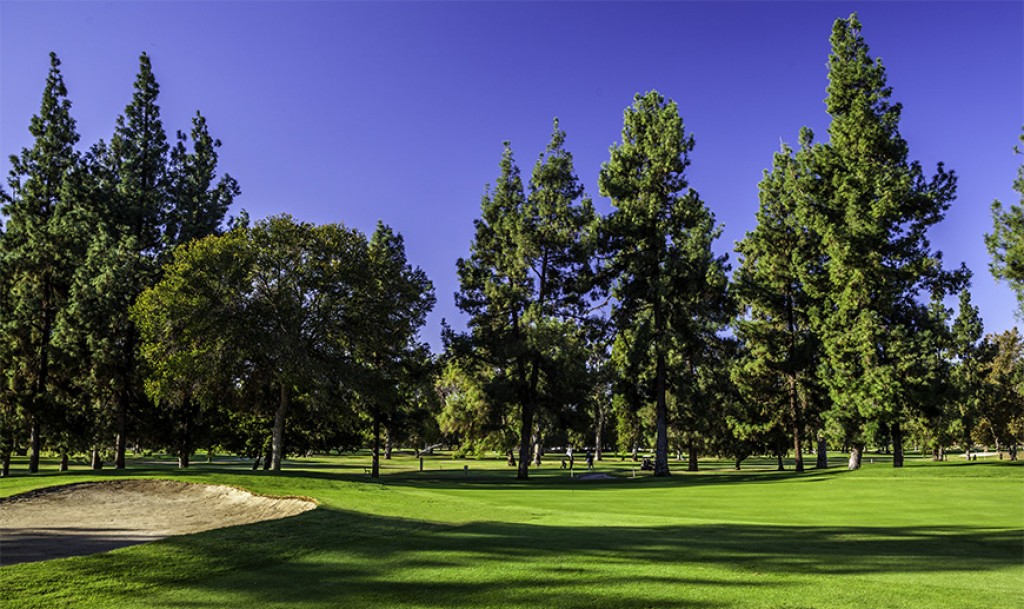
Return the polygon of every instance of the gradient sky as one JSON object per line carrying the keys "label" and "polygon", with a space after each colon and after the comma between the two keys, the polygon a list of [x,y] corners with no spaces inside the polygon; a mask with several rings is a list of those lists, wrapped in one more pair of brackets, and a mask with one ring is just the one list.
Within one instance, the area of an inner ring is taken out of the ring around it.
{"label": "gradient sky", "polygon": [[951,267],[963,262],[974,271],[972,293],[990,333],[1013,327],[1014,294],[991,278],[982,234],[991,230],[990,202],[1019,202],[1011,186],[1021,159],[1011,153],[1024,120],[1024,2],[414,2],[89,2],[0,0],[0,173],[9,173],[9,157],[32,143],[26,127],[39,106],[51,50],[58,53],[84,148],[101,138],[108,139],[131,94],[140,52],[149,53],[161,91],[162,117],[169,134],[189,128],[190,116],[199,108],[207,117],[212,134],[222,140],[221,168],[237,178],[243,190],[233,211],[244,208],[256,219],[283,212],[315,223],[340,222],[370,233],[379,218],[405,235],[409,260],[424,269],[435,283],[439,302],[423,335],[437,349],[441,317],[462,328],[462,317],[453,304],[456,258],[467,255],[484,186],[497,178],[503,140],[510,140],[525,176],[550,137],[552,118],[559,118],[582,181],[602,213],[611,207],[597,192],[597,175],[611,145],[621,138],[622,113],[636,93],[655,89],[678,102],[687,128],[697,138],[688,177],[725,228],[714,249],[725,253],[754,226],[759,180],[783,140],[794,145],[801,126],[810,126],[822,141],[828,137],[824,102],[832,21],[858,11],[872,55],[884,59],[895,100],[904,104],[901,132],[929,174],[940,160],[959,175],[959,198],[930,237]]}

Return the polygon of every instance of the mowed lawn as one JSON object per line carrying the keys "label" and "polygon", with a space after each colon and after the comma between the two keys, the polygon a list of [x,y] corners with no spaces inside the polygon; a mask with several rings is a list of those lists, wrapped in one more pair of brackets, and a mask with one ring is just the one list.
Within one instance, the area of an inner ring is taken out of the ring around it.
{"label": "mowed lawn", "polygon": [[291,608],[336,607],[368,608],[605,607],[612,609],[754,607],[821,608],[1024,607],[1024,466],[991,459],[936,464],[910,459],[906,468],[895,471],[879,456],[858,472],[845,472],[836,458],[833,469],[800,473],[771,471],[767,461],[734,473],[724,463],[702,462],[703,473],[676,471],[670,479],[633,476],[632,463],[612,458],[596,467],[617,477],[605,480],[578,480],[550,461],[527,483],[516,482],[501,460],[426,459],[423,473],[410,455],[387,461],[380,484],[364,475],[365,456],[289,460],[281,475],[248,471],[244,464],[213,463],[180,474],[168,464],[138,462],[124,473],[76,471],[0,480],[0,497],[50,485],[122,476],[157,477],[240,486],[262,494],[315,496],[321,507],[293,518],[173,538],[96,555],[0,568],[0,607]]}

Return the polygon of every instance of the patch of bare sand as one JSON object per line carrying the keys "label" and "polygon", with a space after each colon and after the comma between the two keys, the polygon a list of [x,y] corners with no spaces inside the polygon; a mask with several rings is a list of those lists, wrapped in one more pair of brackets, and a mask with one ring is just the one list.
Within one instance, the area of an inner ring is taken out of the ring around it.
{"label": "patch of bare sand", "polygon": [[0,499],[0,566],[96,553],[173,536],[291,516],[317,507],[313,499],[259,496],[237,488],[162,480],[126,480],[74,484],[49,488]]}

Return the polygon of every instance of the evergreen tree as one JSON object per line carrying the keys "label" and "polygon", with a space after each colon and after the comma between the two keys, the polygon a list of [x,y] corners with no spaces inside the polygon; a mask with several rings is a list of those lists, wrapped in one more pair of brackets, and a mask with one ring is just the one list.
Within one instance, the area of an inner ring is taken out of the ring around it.
{"label": "evergreen tree", "polygon": [[162,250],[162,228],[168,201],[167,183],[168,145],[157,101],[159,91],[148,55],[143,52],[131,102],[117,119],[114,134],[108,146],[101,143],[94,151],[94,178],[97,182],[96,211],[101,223],[90,246],[84,272],[80,273],[73,291],[76,295],[75,316],[67,321],[67,342],[87,345],[90,365],[88,391],[99,406],[101,424],[115,434],[115,468],[124,468],[129,421],[146,398],[140,369],[138,330],[129,317],[130,308],[142,291],[159,277],[159,260]]}
{"label": "evergreen tree", "polygon": [[959,289],[966,280],[966,272],[952,273],[942,270],[940,253],[933,252],[927,237],[928,228],[941,220],[955,194],[956,178],[940,164],[934,177],[926,179],[919,163],[908,161],[908,147],[898,128],[902,105],[890,102],[891,92],[882,62],[870,58],[856,14],[846,20],[836,20],[831,39],[827,109],[832,118],[829,143],[819,148],[818,166],[824,191],[809,224],[825,245],[830,301],[820,325],[820,334],[828,360],[825,380],[836,409],[835,419],[843,421],[852,446],[851,467],[858,467],[864,439],[857,435],[862,420],[874,421],[891,432],[895,467],[902,467],[902,429],[913,394],[906,367],[916,365],[914,334],[928,321],[928,308],[919,301],[927,293],[949,293]]}
{"label": "evergreen tree", "polygon": [[[131,237],[135,239],[135,246],[140,255],[154,256],[160,253],[162,245],[162,226],[167,213],[169,177],[168,172],[169,146],[157,102],[159,90],[148,55],[144,53],[140,57],[140,67],[134,85],[132,100],[118,118],[106,158],[113,183],[106,213],[112,233],[119,237]],[[179,184],[179,190],[184,190],[184,186]]]}
{"label": "evergreen tree", "polygon": [[173,247],[218,232],[229,207],[240,192],[237,182],[228,173],[217,179],[218,149],[222,142],[210,136],[205,118],[198,111],[193,119],[191,132],[192,152],[186,146],[189,136],[179,130],[177,144],[170,151],[168,172],[168,206],[166,216],[164,238],[165,245]]}
{"label": "evergreen tree", "polygon": [[[218,231],[226,210],[240,190],[230,175],[216,179],[218,142],[209,135],[205,118],[197,112],[191,129],[192,151],[185,147],[189,137],[179,131],[177,144],[171,149],[160,117],[159,90],[148,55],[142,53],[132,99],[118,119],[109,146],[102,142],[91,151],[94,207],[99,223],[86,264],[87,272],[80,273],[73,290],[80,302],[74,307],[75,317],[67,319],[66,343],[79,346],[90,363],[84,392],[101,405],[102,421],[116,434],[115,466],[123,469],[129,424],[134,414],[149,407],[140,366],[140,340],[136,324],[131,321],[129,311],[141,292],[159,280],[162,266],[173,247]],[[173,407],[191,409],[180,403]]]}
{"label": "evergreen tree", "polygon": [[[989,267],[996,280],[1006,280],[1016,295],[1018,303],[1017,313],[1018,317],[1024,318],[1024,162],[1018,169],[1017,176],[1013,183],[1013,187],[1021,196],[1020,205],[1012,205],[1004,211],[1002,204],[998,201],[993,202],[991,209],[993,218],[993,232],[985,236],[986,244],[993,259]],[[1016,154],[1024,154],[1020,147],[1014,147]],[[1019,138],[1024,143],[1024,133]]]}
{"label": "evergreen tree", "polygon": [[736,248],[741,255],[740,265],[734,278],[737,297],[746,309],[746,315],[737,320],[736,331],[745,348],[733,376],[747,402],[759,406],[752,423],[757,422],[763,433],[776,428],[791,438],[796,471],[803,471],[803,441],[811,408],[820,401],[815,397],[820,391],[817,375],[821,346],[812,324],[817,303],[804,288],[804,280],[820,268],[822,246],[819,240],[801,224],[801,207],[808,204],[808,183],[814,184],[802,160],[812,153],[810,131],[801,133],[803,145],[798,159],[787,146],[775,156],[772,172],[766,172],[760,186],[760,207],[757,225]]}
{"label": "evergreen tree", "polygon": [[[934,294],[929,309],[929,323],[921,328],[914,336],[920,347],[920,367],[918,395],[917,421],[919,428],[918,441],[931,447],[933,461],[944,459],[944,449],[954,440],[955,422],[961,420],[957,405],[957,391],[953,377],[955,352],[954,339],[950,327],[951,311],[944,306],[940,294]],[[969,295],[966,304],[961,302],[961,317],[969,312]],[[966,288],[961,294],[961,299],[965,298]]]}
{"label": "evergreen tree", "polygon": [[507,142],[500,165],[501,173],[495,188],[485,194],[470,257],[458,261],[460,289],[455,304],[470,316],[468,335],[453,337],[452,346],[457,358],[477,358],[486,365],[482,367],[467,363],[462,366],[464,372],[490,369],[485,382],[486,400],[507,422],[518,418],[518,479],[527,479],[533,438],[539,412],[557,413],[568,405],[584,403],[587,394],[586,377],[575,373],[586,368],[586,342],[591,271],[596,215],[574,172],[571,155],[563,148],[565,136],[556,123],[550,144],[533,169],[528,198]]}
{"label": "evergreen tree", "polygon": [[612,313],[612,321],[620,333],[615,343],[620,368],[634,378],[642,369],[650,369],[650,380],[637,396],[644,402],[653,402],[655,411],[655,475],[668,476],[669,416],[667,397],[672,390],[683,407],[696,404],[696,373],[717,331],[725,324],[729,314],[726,295],[725,257],[714,257],[710,246],[721,230],[714,225],[714,217],[687,182],[685,172],[694,143],[692,136],[686,134],[676,104],[653,91],[636,97],[633,106],[625,111],[621,143],[611,148],[611,159],[603,165],[599,179],[600,193],[611,198],[615,210],[606,220],[607,245],[611,257],[610,270],[615,279],[614,296],[618,303]]}
{"label": "evergreen tree", "polygon": [[361,363],[361,399],[372,426],[372,454],[371,477],[378,478],[382,425],[386,425],[389,433],[395,429],[405,400],[429,363],[429,347],[418,340],[418,333],[435,302],[432,284],[421,269],[413,267],[407,262],[403,238],[386,225],[379,223],[368,244],[370,285],[361,307],[365,311],[358,340],[354,346]]}
{"label": "evergreen tree", "polygon": [[[5,375],[0,375],[0,477],[6,477],[10,475],[11,456],[18,443],[20,430],[23,422],[16,398]],[[13,310],[11,303],[10,277],[5,265],[6,257],[0,254],[0,330],[6,330],[10,321],[10,315]],[[0,334],[0,370],[9,370],[13,368],[11,349],[13,345],[6,334]],[[6,250],[4,225],[0,216],[0,253]]]}
{"label": "evergreen tree", "polygon": [[35,140],[33,146],[10,158],[12,167],[8,179],[9,191],[2,191],[3,206],[0,210],[7,219],[0,256],[6,274],[5,305],[0,321],[7,359],[2,373],[4,383],[26,416],[30,431],[30,472],[38,471],[43,422],[48,418],[59,419],[54,398],[56,384],[63,382],[58,353],[54,353],[53,337],[56,317],[66,305],[71,278],[83,252],[80,206],[76,181],[81,179],[81,160],[74,148],[79,139],[57,56],[50,53],[50,66],[39,113],[31,119],[29,130]]}
{"label": "evergreen tree", "polygon": [[951,343],[951,353],[954,363],[951,375],[952,388],[956,396],[955,403],[958,411],[954,427],[959,433],[955,436],[964,449],[966,457],[970,457],[974,433],[982,401],[982,376],[981,369],[984,364],[981,342],[984,334],[983,324],[977,307],[972,305],[969,290],[965,289],[960,292],[958,315],[952,326]]}

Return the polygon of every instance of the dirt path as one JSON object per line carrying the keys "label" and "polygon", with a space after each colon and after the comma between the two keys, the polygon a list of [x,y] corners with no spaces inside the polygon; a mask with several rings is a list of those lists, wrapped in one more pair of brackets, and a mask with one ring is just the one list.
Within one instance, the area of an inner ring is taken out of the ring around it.
{"label": "dirt path", "polygon": [[314,501],[296,498],[278,498],[258,496],[237,488],[159,480],[119,480],[107,482],[84,483],[50,488],[0,499],[0,566],[101,552],[171,536],[291,516],[317,507]]}

